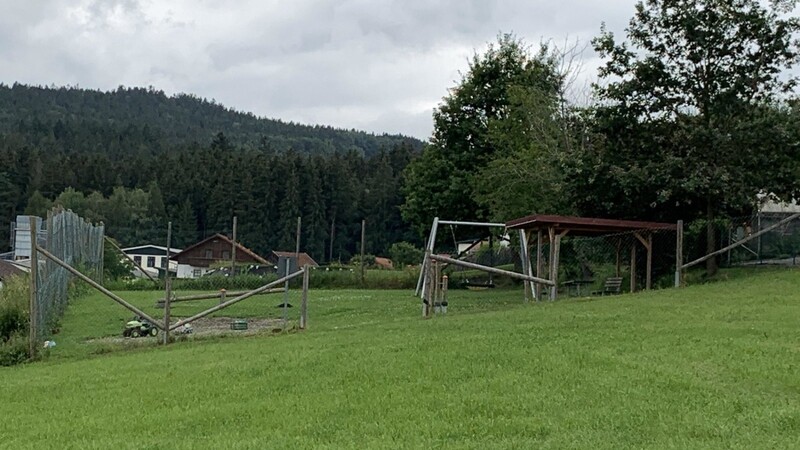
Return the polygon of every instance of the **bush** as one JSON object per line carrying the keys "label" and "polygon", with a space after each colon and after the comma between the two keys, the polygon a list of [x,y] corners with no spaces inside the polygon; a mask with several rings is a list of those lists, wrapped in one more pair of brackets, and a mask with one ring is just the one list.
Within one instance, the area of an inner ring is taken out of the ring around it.
{"label": "bush", "polygon": [[[376,256],[369,254],[364,254],[364,263],[366,268],[374,268],[376,264]],[[352,257],[349,263],[352,266],[356,267],[360,267],[361,263],[361,259],[360,254],[356,256]]]}
{"label": "bush", "polygon": [[25,334],[27,330],[28,322],[28,313],[29,291],[28,283],[26,277],[15,277],[7,281],[0,290],[0,343],[6,342],[14,335],[18,333]]}
{"label": "bush", "polygon": [[23,334],[15,334],[11,339],[1,344],[0,345],[0,366],[9,366],[19,364],[26,361],[28,358],[28,342],[27,337]]}
{"label": "bush", "polygon": [[407,242],[399,242],[391,245],[389,249],[390,256],[396,268],[403,268],[410,265],[416,265],[420,263],[424,256],[424,250],[416,247],[412,244]]}
{"label": "bush", "polygon": [[28,342],[27,338],[28,322],[28,312],[29,290],[27,277],[14,277],[6,282],[0,292],[0,366],[7,366],[24,362],[28,357]]}

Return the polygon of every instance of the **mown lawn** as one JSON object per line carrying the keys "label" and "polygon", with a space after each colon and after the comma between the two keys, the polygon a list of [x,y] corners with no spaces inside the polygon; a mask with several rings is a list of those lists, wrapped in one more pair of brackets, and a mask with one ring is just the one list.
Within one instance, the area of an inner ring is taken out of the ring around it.
{"label": "mown lawn", "polygon": [[[800,431],[800,271],[788,270],[701,286],[634,295],[522,305],[520,291],[453,291],[449,316],[422,321],[418,302],[406,291],[311,291],[310,329],[304,332],[177,343],[166,348],[145,348],[101,354],[84,339],[118,332],[127,312],[97,297],[82,299],[72,306],[48,361],[0,370],[0,447],[13,448],[751,448],[797,448]],[[278,315],[279,295],[248,301],[225,315]],[[152,307],[154,293],[132,293],[123,296]]]}

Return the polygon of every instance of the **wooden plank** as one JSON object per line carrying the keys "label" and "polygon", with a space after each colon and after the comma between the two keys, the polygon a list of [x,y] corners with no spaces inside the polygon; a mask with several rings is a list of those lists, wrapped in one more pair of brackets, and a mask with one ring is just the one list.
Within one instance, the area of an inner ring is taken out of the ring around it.
{"label": "wooden plank", "polygon": [[532,281],[543,284],[550,286],[554,283],[550,280],[544,279],[510,271],[468,262],[438,255],[430,255],[431,259],[446,263],[496,274],[527,281]]}
{"label": "wooden plank", "polygon": [[[225,290],[221,290],[217,293],[188,295],[179,297],[174,297],[171,299],[171,303],[176,303],[200,300],[209,299],[215,299],[223,297],[232,297],[244,294],[249,291],[226,291],[223,293],[221,292]],[[284,291],[283,288],[274,288],[260,293],[259,295],[265,295],[269,294],[280,293]],[[156,300],[157,305],[165,302],[165,298],[160,298]]]}

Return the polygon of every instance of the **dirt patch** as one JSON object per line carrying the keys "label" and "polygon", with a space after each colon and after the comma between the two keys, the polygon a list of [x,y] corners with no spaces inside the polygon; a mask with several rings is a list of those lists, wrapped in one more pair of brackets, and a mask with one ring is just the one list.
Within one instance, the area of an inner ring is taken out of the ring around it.
{"label": "dirt patch", "polygon": [[[214,317],[206,317],[191,322],[191,333],[187,333],[180,328],[172,331],[170,337],[181,338],[247,335],[251,335],[266,332],[276,333],[283,331],[283,319]],[[119,335],[86,340],[90,343],[124,343],[128,345],[142,345],[161,340],[163,331],[159,330],[159,335],[155,337],[126,338],[121,336],[121,330]],[[231,330],[231,324],[236,320],[245,320],[248,326],[246,330]],[[290,320],[285,327],[289,330],[293,328],[294,324]],[[173,324],[185,317],[173,317]]]}
{"label": "dirt patch", "polygon": [[[210,334],[214,335],[219,334],[253,334],[264,330],[277,332],[283,330],[283,319],[252,318],[240,319],[228,317],[206,317],[197,320],[191,323],[192,330],[191,334],[204,335]],[[248,325],[247,330],[231,330],[231,324],[236,320],[245,320]],[[173,331],[176,335],[182,334],[180,329]],[[175,322],[184,319],[175,317]],[[291,327],[291,321],[287,325]]]}

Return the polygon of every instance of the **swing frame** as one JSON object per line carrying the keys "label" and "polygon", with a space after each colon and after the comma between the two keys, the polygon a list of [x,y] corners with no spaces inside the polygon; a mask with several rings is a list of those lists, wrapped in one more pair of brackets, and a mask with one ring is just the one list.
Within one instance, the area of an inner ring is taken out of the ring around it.
{"label": "swing frame", "polygon": [[[480,222],[470,221],[441,220],[437,217],[435,217],[427,240],[424,259],[421,264],[419,277],[415,292],[415,296],[423,297],[426,290],[428,281],[425,276],[429,264],[435,247],[439,225],[456,225],[506,229],[506,223]],[[529,276],[533,276],[529,258],[527,240],[525,234],[520,232],[520,247],[524,275]],[[526,293],[525,300],[527,301],[530,292],[533,292],[533,281],[526,280]]]}

